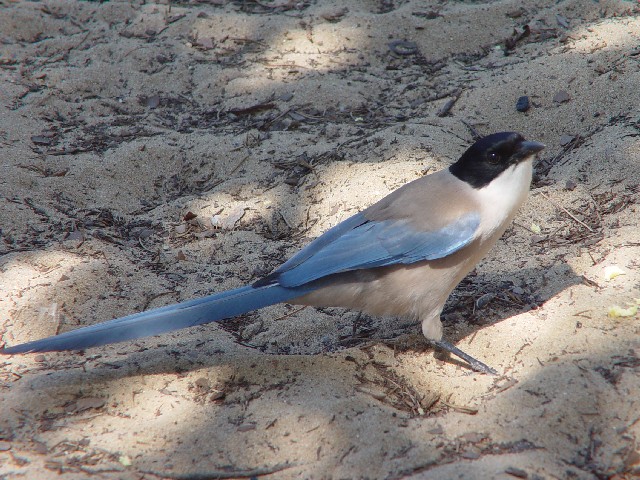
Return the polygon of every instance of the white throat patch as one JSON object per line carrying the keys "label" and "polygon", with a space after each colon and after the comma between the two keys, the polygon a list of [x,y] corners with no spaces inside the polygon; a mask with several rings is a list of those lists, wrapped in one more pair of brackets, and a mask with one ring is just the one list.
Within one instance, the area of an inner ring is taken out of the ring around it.
{"label": "white throat patch", "polygon": [[532,178],[532,170],[533,157],[508,168],[490,183],[477,191],[482,211],[482,230],[486,232],[493,232],[497,230],[504,230],[515,215],[517,211],[527,198]]}

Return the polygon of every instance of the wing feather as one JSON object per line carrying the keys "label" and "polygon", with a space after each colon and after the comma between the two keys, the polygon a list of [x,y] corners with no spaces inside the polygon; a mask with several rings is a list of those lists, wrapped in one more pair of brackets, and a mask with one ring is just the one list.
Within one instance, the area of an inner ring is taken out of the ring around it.
{"label": "wing feather", "polygon": [[445,257],[462,248],[473,240],[481,219],[477,212],[471,212],[460,217],[439,230],[433,231],[420,231],[414,228],[408,219],[376,221],[369,221],[361,214],[354,216],[330,230],[289,260],[268,277],[284,287],[297,287],[329,275],[354,270],[400,264],[409,264],[425,260],[432,260]]}

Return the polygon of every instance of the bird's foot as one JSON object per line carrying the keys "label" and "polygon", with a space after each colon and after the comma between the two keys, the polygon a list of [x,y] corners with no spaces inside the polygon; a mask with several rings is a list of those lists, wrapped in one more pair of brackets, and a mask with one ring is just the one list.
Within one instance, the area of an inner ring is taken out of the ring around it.
{"label": "bird's foot", "polygon": [[474,371],[487,374],[495,375],[499,374],[496,370],[467,354],[452,344],[444,340],[440,340],[438,341],[430,341],[434,346],[455,355],[468,363]]}

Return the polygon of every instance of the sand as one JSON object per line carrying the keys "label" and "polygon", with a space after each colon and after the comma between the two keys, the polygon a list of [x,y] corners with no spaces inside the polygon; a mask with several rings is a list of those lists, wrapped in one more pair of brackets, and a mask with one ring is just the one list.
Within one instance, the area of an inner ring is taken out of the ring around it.
{"label": "sand", "polygon": [[[444,312],[446,338],[501,372],[495,377],[474,373],[459,361],[439,359],[419,338],[419,327],[398,319],[373,318],[342,310],[273,306],[228,322],[86,351],[0,358],[0,475],[4,478],[72,479],[241,478],[624,478],[640,476],[640,316],[608,317],[610,306],[627,307],[640,297],[640,107],[640,7],[633,1],[455,1],[309,2],[277,1],[152,3],[0,0],[0,335],[7,346],[241,285],[267,273],[312,238],[410,180],[450,165],[478,135],[513,129],[548,145],[538,161],[530,198],[500,242],[454,293]],[[516,111],[516,100],[525,94],[531,100],[528,112]],[[625,274],[606,280],[604,268],[617,265]]]}

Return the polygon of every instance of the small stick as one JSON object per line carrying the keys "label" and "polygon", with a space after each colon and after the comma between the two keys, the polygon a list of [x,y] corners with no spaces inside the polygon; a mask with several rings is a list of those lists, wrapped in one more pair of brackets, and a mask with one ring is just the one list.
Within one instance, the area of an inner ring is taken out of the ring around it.
{"label": "small stick", "polygon": [[591,227],[580,220],[572,214],[572,213],[562,206],[558,204],[554,201],[548,196],[545,193],[541,192],[541,195],[545,198],[557,208],[563,211],[568,215],[576,222],[588,229],[590,232],[595,233],[595,232]]}
{"label": "small stick", "polygon": [[439,117],[444,117],[448,115],[450,111],[453,107],[460,97],[462,92],[461,90],[457,90],[453,95],[441,108],[437,113],[436,115]]}
{"label": "small stick", "polygon": [[478,409],[473,407],[460,406],[458,405],[452,404],[444,400],[440,399],[440,402],[446,406],[458,412],[467,414],[472,415],[474,415],[478,413]]}

